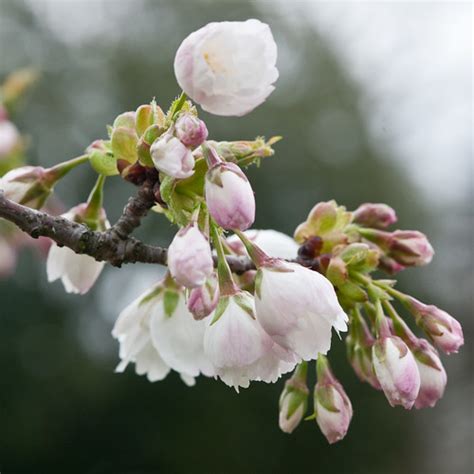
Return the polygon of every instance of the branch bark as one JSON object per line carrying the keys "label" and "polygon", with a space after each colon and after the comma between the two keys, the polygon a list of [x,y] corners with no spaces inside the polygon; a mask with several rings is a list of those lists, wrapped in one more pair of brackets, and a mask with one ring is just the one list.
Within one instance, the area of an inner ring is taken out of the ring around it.
{"label": "branch bark", "polygon": [[[146,181],[141,186],[136,196],[130,199],[117,223],[105,232],[96,232],[81,224],[70,221],[60,216],[56,217],[18,204],[6,198],[0,189],[0,217],[12,222],[33,238],[37,238],[41,236],[50,238],[60,246],[67,246],[77,253],[89,255],[99,261],[105,261],[118,268],[123,264],[136,262],[167,265],[167,249],[161,247],[148,245],[135,238],[130,236],[131,232],[140,225],[140,221],[154,204],[155,200],[153,189],[154,184]],[[240,274],[255,267],[249,259],[244,257],[228,256],[227,260],[233,272]]]}

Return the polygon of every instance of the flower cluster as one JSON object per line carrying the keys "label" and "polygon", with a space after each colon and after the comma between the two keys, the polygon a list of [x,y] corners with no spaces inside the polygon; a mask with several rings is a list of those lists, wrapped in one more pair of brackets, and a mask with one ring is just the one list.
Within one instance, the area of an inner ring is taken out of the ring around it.
{"label": "flower cluster", "polygon": [[[172,368],[188,386],[200,375],[217,378],[238,391],[254,381],[272,383],[291,371],[280,399],[279,426],[285,432],[291,433],[305,417],[310,393],[307,383],[308,366],[315,360],[317,381],[313,389],[313,418],[330,444],[345,437],[353,415],[351,401],[331,368],[328,357],[334,332],[345,333],[348,358],[358,378],[384,393],[390,404],[408,409],[434,406],[442,396],[448,379],[435,346],[448,354],[458,351],[464,340],[460,324],[445,312],[396,290],[394,280],[372,278],[374,271],[384,271],[392,275],[408,267],[429,264],[434,252],[426,236],[419,231],[387,230],[397,219],[394,209],[384,204],[364,204],[351,213],[334,201],[318,203],[290,237],[273,230],[252,230],[256,211],[255,197],[244,168],[274,154],[272,146],[280,137],[231,142],[208,140],[209,132],[190,98],[208,112],[223,116],[244,115],[262,103],[272,91],[279,72],[276,68],[277,49],[269,27],[258,21],[212,23],[188,36],[178,49],[173,67],[183,92],[165,113],[155,101],[119,115],[108,129],[109,138],[93,141],[84,155],[51,168],[23,167],[8,172],[0,181],[0,189],[8,199],[33,208],[41,208],[58,180],[87,160],[100,176],[86,203],[80,204],[62,216],[68,222],[78,223],[100,235],[112,235],[117,249],[151,206],[179,228],[168,249],[166,277],[123,309],[111,333],[120,343],[118,373],[134,363],[136,372],[152,381],[163,380]],[[141,207],[128,232],[111,229],[102,206],[104,178],[117,175],[137,186],[147,184],[152,203]],[[78,255],[68,248],[52,244],[47,263],[48,281],[61,280],[67,292],[84,294],[92,287],[105,265],[90,255]],[[417,336],[397,311],[396,303],[406,308],[428,339]],[[0,110],[0,145],[3,132],[3,147],[13,140],[12,128],[2,126]],[[231,262],[248,262],[243,271],[232,267]]]}

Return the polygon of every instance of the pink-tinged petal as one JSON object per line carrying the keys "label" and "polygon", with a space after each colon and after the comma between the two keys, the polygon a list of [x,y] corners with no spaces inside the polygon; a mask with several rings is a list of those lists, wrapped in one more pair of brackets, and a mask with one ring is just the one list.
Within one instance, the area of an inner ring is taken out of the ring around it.
{"label": "pink-tinged petal", "polygon": [[277,57],[277,48],[270,29],[267,25],[257,20],[252,19],[244,22],[230,22],[210,23],[187,37],[180,46],[175,57],[174,68],[178,83],[188,96],[201,105],[204,110],[214,114],[226,116],[241,116],[249,112],[262,103],[274,89],[272,84],[278,79],[278,71],[275,66]]}
{"label": "pink-tinged petal", "polygon": [[331,345],[332,328],[342,331],[348,330],[346,323],[347,317],[339,304],[333,287],[327,279],[320,274],[293,263],[282,263],[284,271],[265,267],[260,269],[260,280],[259,287],[256,292],[256,316],[263,328],[277,344],[295,353],[304,360],[311,360],[317,358],[318,353],[327,353]]}
{"label": "pink-tinged petal", "polygon": [[178,231],[169,247],[168,252],[168,265],[170,272],[178,283],[189,288],[195,288],[203,285],[212,274],[214,270],[214,265],[210,246],[208,241],[196,224],[192,224]]}
{"label": "pink-tinged petal", "polygon": [[205,187],[206,201],[210,213],[216,223],[225,229],[234,229],[245,230],[252,225],[255,219],[255,197],[253,191],[249,182],[245,175],[238,166],[232,163],[224,163],[214,166],[206,175]]}
{"label": "pink-tinged petal", "polygon": [[401,339],[396,336],[379,338],[373,346],[372,353],[374,369],[381,386],[391,406],[400,405],[407,409],[411,409],[418,395],[420,387],[420,376],[416,361],[412,353]]}
{"label": "pink-tinged petal", "polygon": [[150,327],[153,344],[167,364],[174,370],[191,377],[195,377],[202,373],[208,376],[214,375],[214,368],[204,352],[203,341],[206,321],[196,321],[186,306],[184,295],[180,294],[178,303],[172,315],[167,315],[162,302],[154,306],[150,319]]}

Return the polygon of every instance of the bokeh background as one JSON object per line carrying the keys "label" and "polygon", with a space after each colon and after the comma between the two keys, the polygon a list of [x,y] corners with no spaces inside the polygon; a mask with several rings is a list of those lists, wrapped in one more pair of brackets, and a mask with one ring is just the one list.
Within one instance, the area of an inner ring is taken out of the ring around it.
{"label": "bokeh background", "polygon": [[[410,269],[400,276],[400,288],[449,311],[462,322],[467,342],[460,354],[443,358],[450,378],[446,394],[434,409],[406,411],[389,407],[383,395],[358,382],[346,363],[343,344],[334,337],[333,364],[355,407],[350,433],[338,444],[330,447],[313,422],[305,422],[290,437],[278,431],[277,404],[283,381],[273,385],[255,384],[238,394],[221,383],[202,378],[194,388],[186,388],[175,374],[153,385],[129,368],[125,374],[114,374],[118,347],[109,334],[119,310],[161,276],[160,268],[135,264],[122,269],[106,268],[95,288],[85,297],[66,295],[59,283],[47,285],[44,262],[31,252],[22,253],[15,276],[0,282],[0,473],[338,473],[473,473],[473,377],[472,354],[473,314],[472,202],[472,14],[470,2],[386,2],[380,3],[181,1],[83,1],[0,0],[0,79],[16,67],[35,66],[42,77],[14,118],[30,139],[29,162],[46,166],[80,154],[92,140],[106,136],[105,127],[116,115],[155,98],[164,109],[178,92],[171,63],[183,37],[210,21],[258,18],[270,24],[279,47],[280,78],[275,92],[264,105],[245,118],[221,118],[202,113],[213,139],[246,139],[261,135],[283,135],[275,157],[249,172],[257,197],[257,228],[274,228],[290,234],[316,202],[333,198],[351,209],[366,201],[386,202],[398,210],[400,228],[416,228],[428,234],[438,254],[429,268]],[[87,166],[77,170],[56,189],[67,208],[85,199],[94,181],[94,174]],[[175,231],[160,215],[151,215],[138,233],[150,243],[166,245]],[[133,188],[117,178],[106,183],[106,206],[111,221],[115,220]]]}

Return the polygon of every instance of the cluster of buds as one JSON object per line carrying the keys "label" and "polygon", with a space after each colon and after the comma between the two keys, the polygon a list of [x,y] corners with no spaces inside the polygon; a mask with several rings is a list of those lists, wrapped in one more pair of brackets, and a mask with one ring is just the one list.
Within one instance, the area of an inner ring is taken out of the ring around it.
{"label": "cluster of buds", "polygon": [[[369,275],[378,269],[392,274],[410,266],[426,265],[433,258],[433,250],[425,235],[417,231],[388,231],[387,227],[396,222],[397,218],[394,210],[385,204],[364,204],[352,213],[333,201],[317,204],[310,212],[306,221],[296,228],[294,238],[300,245],[298,256],[300,262],[326,276],[336,288],[339,301],[349,316],[350,331],[345,340],[348,359],[359,379],[384,393],[391,406],[401,406],[407,409],[433,407],[443,395],[447,381],[446,373],[435,346],[447,354],[457,352],[464,341],[461,325],[452,316],[432,305],[426,305],[394,288],[395,280],[374,279]],[[417,337],[403,320],[392,303],[393,299],[397,301],[414,316],[414,321],[430,340]],[[325,430],[321,427],[327,438],[331,441]]]}

